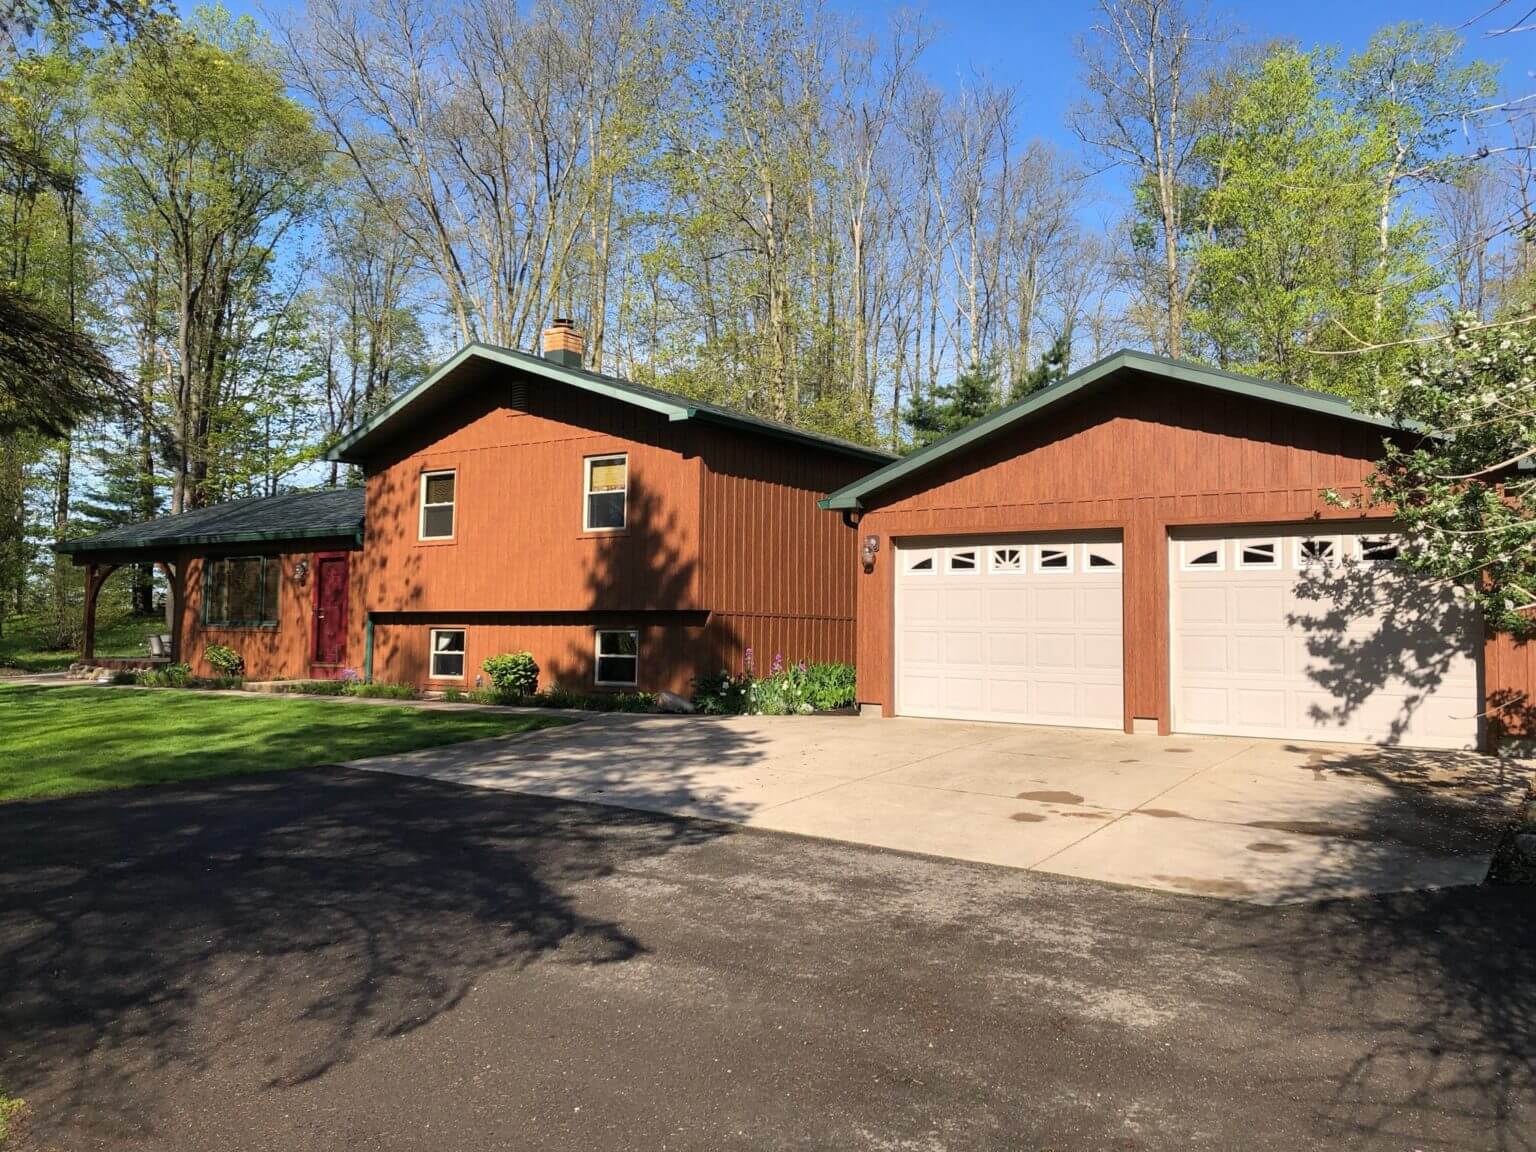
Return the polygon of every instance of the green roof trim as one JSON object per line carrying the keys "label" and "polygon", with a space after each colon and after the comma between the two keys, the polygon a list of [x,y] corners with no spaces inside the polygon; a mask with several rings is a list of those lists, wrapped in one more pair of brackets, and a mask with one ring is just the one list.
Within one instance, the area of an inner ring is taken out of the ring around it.
{"label": "green roof trim", "polygon": [[1014,424],[1025,422],[1123,370],[1133,370],[1385,429],[1399,428],[1392,420],[1359,411],[1341,397],[1250,377],[1185,361],[1127,349],[1122,349],[1084,368],[1056,384],[1004,408],[951,435],[915,451],[819,500],[819,507],[829,510],[859,510],[867,497]]}
{"label": "green roof trim", "polygon": [[566,366],[529,353],[473,341],[462,348],[425,379],[390,403],[386,408],[342,436],[324,453],[327,460],[362,463],[373,447],[406,426],[405,415],[466,362],[479,360],[512,368],[650,411],[673,421],[702,420],[826,449],[874,463],[892,461],[895,454],[860,444],[616,378]]}
{"label": "green roof trim", "polygon": [[361,545],[364,511],[363,489],[329,489],[239,500],[115,528],[84,538],[56,542],[52,548],[57,553],[87,557],[101,554],[163,556],[167,551],[188,546],[251,544],[345,538]]}

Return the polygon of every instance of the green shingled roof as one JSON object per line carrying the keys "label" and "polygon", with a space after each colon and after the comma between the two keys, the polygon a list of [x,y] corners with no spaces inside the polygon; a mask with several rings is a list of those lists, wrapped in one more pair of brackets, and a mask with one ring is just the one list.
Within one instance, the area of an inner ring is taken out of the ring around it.
{"label": "green shingled roof", "polygon": [[138,553],[162,555],[168,550],[183,546],[252,543],[343,537],[360,538],[364,514],[364,493],[362,489],[330,489],[240,500],[115,528],[88,537],[60,542],[53,546],[56,552],[78,555]]}
{"label": "green shingled roof", "polygon": [[1188,362],[1131,350],[1121,350],[1078,371],[1062,381],[982,419],[964,429],[913,452],[835,492],[818,503],[825,510],[855,510],[864,507],[864,500],[885,488],[1015,424],[1024,423],[1071,398],[1094,388],[1125,369],[1336,417],[1389,430],[1398,427],[1389,420],[1357,410],[1341,397],[1249,377]]}
{"label": "green shingled roof", "polygon": [[701,420],[822,448],[876,465],[895,459],[892,453],[631,382],[627,380],[565,366],[526,352],[476,342],[467,345],[420,383],[369,420],[348,432],[327,451],[326,459],[362,464],[375,448],[411,426],[435,399],[445,402],[450,398],[448,386],[466,365],[497,365],[516,369],[657,413],[671,421]]}

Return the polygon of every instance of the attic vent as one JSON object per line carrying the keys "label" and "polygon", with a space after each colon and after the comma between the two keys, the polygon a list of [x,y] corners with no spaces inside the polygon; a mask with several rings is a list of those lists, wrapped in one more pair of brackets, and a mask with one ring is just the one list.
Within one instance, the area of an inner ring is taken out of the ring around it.
{"label": "attic vent", "polygon": [[515,380],[509,384],[507,398],[507,406],[516,411],[527,412],[529,405],[528,381],[524,380]]}

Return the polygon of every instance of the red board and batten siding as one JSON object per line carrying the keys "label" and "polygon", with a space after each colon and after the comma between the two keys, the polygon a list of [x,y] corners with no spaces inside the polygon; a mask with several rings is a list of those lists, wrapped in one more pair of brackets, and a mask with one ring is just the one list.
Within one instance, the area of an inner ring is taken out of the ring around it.
{"label": "red board and batten siding", "polygon": [[[923,536],[1116,529],[1124,538],[1125,726],[1130,731],[1136,720],[1153,720],[1166,735],[1170,723],[1168,530],[1179,525],[1256,525],[1359,518],[1363,513],[1330,506],[1319,495],[1326,487],[1355,498],[1381,451],[1381,432],[1340,419],[1132,372],[1124,381],[936,463],[897,488],[868,497],[858,533],[880,535],[883,545],[874,571],[859,577],[857,656],[860,700],[892,709],[894,702],[894,542]],[[1530,734],[1525,695],[1536,680],[1536,648],[1495,636],[1486,643],[1485,676],[1490,707],[1508,701],[1499,725],[1509,734]]]}
{"label": "red board and batten siding", "polygon": [[[635,628],[641,632],[640,688],[685,692],[693,676],[740,666],[744,650],[753,646],[760,659],[851,660],[854,628],[855,537],[850,529],[816,509],[817,497],[868,472],[870,464],[788,440],[693,421],[673,422],[632,405],[531,379],[521,408],[507,407],[508,392],[493,374],[465,398],[431,416],[368,467],[365,544],[354,565],[361,573],[361,601],[353,604],[351,629],[359,652],[365,611],[375,616],[374,678],[429,685],[427,642],[433,626],[466,630],[465,683],[472,684],[486,655],[530,649],[551,681],[579,691],[591,687],[594,628]],[[628,526],[617,533],[582,530],[584,458],[621,452],[629,459]],[[418,540],[420,476],[443,468],[457,472],[455,535],[447,542]]]}

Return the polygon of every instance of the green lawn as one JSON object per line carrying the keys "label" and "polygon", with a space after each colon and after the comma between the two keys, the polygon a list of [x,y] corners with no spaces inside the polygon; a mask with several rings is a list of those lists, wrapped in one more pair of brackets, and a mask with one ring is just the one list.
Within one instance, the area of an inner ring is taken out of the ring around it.
{"label": "green lawn", "polygon": [[[41,617],[13,615],[5,619],[0,635],[0,668],[14,668],[31,673],[63,669],[79,658],[76,651],[44,648],[43,625]],[[147,652],[147,636],[168,631],[162,617],[136,617],[121,613],[115,617],[104,615],[98,620],[95,652],[101,656],[144,656]]]}
{"label": "green lawn", "polygon": [[0,686],[0,802],[309,766],[532,730],[570,721],[556,718],[461,710],[433,710],[342,701],[205,695],[176,689]]}

